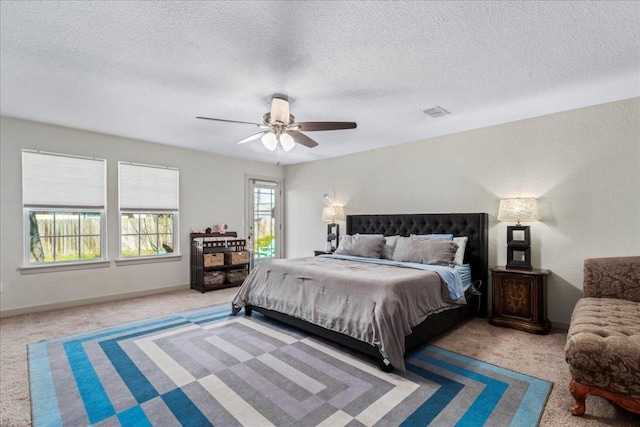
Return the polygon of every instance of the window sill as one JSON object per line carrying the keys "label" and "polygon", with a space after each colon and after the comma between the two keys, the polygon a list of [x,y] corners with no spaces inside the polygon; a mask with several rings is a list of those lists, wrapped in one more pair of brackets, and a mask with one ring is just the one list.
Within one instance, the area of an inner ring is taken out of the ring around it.
{"label": "window sill", "polygon": [[121,266],[134,265],[155,263],[164,262],[170,262],[179,261],[182,259],[182,255],[178,254],[174,255],[152,256],[135,258],[125,259],[118,259],[115,261],[117,266]]}
{"label": "window sill", "polygon": [[101,268],[110,267],[110,261],[101,260],[103,261],[91,261],[53,264],[49,265],[40,265],[24,266],[19,268],[21,275],[68,271]]}

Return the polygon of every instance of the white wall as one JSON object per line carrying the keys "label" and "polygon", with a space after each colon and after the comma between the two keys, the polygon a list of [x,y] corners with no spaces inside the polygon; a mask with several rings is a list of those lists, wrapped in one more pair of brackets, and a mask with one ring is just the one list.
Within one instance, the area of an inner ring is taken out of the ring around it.
{"label": "white wall", "polygon": [[531,223],[533,267],[553,270],[548,285],[548,314],[551,321],[562,327],[569,323],[571,311],[582,292],[582,262],[587,257],[640,255],[640,101],[636,98],[426,140],[358,154],[286,167],[286,195],[287,257],[311,256],[313,249],[323,249],[327,226],[320,219],[324,193],[335,194],[338,203],[345,205],[347,214],[396,213],[487,212],[490,216],[490,266],[506,264],[506,223],[496,222],[499,198],[526,196],[539,198],[541,222]]}
{"label": "white wall", "polygon": [[[0,188],[0,277],[3,287],[0,297],[0,314],[7,315],[47,308],[58,307],[126,295],[160,291],[189,284],[189,232],[192,227],[204,227],[219,223],[227,223],[230,229],[243,233],[245,174],[283,178],[283,168],[270,164],[226,157],[107,135],[9,118],[1,118],[0,154],[1,179]],[[23,249],[23,222],[21,184],[21,149],[32,149],[69,154],[107,158],[107,241],[110,266],[105,268],[23,275],[18,269],[22,265]],[[182,257],[180,261],[138,265],[116,266],[114,260],[118,254],[117,161],[124,161],[177,167],[180,171],[180,242]]]}

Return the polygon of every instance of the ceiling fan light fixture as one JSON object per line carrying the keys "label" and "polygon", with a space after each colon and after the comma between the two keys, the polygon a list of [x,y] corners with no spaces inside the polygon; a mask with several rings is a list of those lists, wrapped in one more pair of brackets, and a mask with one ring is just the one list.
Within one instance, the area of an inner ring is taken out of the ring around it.
{"label": "ceiling fan light fixture", "polygon": [[268,150],[273,151],[277,148],[278,140],[277,136],[273,132],[269,132],[262,136],[261,140],[263,144]]}
{"label": "ceiling fan light fixture", "polygon": [[292,136],[286,133],[284,133],[279,136],[280,143],[285,152],[289,151],[295,147],[295,142]]}
{"label": "ceiling fan light fixture", "polygon": [[285,125],[289,124],[289,104],[288,100],[281,98],[277,97],[273,97],[272,102],[271,114],[270,119],[272,124],[280,123]]}
{"label": "ceiling fan light fixture", "polygon": [[312,131],[328,131],[348,129],[355,129],[358,125],[354,122],[296,122],[289,108],[291,100],[286,95],[274,94],[271,98],[271,110],[263,115],[263,123],[256,123],[225,119],[198,116],[197,119],[203,119],[220,122],[246,124],[256,126],[262,130],[258,133],[238,141],[238,145],[260,139],[267,150],[276,151],[280,145],[284,152],[290,151],[298,144],[310,148],[318,146],[317,142],[304,133]]}

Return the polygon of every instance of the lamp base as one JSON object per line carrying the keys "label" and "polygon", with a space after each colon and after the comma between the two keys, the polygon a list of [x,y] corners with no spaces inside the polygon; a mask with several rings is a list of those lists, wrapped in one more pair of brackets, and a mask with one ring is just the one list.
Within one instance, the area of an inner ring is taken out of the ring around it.
{"label": "lamp base", "polygon": [[507,263],[506,268],[513,269],[532,270],[531,260],[530,237],[530,226],[515,225],[517,226],[507,226]]}
{"label": "lamp base", "polygon": [[533,269],[531,265],[526,263],[522,261],[513,261],[504,266],[507,269],[530,270],[532,270]]}
{"label": "lamp base", "polygon": [[[339,242],[339,224],[335,223],[331,223],[329,224],[328,225],[327,231],[328,239],[327,237],[327,242],[331,245],[330,250],[333,251],[338,248]],[[333,240],[335,240],[335,246],[333,246]],[[326,246],[329,247],[329,245]]]}

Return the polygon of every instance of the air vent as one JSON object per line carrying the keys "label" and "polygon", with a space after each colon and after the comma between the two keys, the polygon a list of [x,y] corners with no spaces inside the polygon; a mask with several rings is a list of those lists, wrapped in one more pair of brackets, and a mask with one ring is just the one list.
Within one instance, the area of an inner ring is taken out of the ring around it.
{"label": "air vent", "polygon": [[441,116],[449,115],[450,113],[442,108],[438,106],[422,111],[433,118],[443,117]]}

